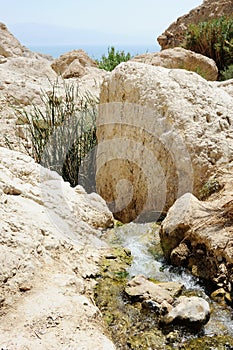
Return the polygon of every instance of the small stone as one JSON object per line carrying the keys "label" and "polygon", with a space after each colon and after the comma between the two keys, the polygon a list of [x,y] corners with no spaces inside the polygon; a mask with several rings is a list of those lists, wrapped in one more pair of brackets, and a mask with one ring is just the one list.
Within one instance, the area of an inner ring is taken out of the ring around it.
{"label": "small stone", "polygon": [[32,285],[28,282],[24,282],[19,285],[19,289],[21,292],[25,292],[30,290],[32,289]]}
{"label": "small stone", "polygon": [[23,192],[20,189],[10,185],[7,185],[3,186],[3,192],[8,195],[19,195]]}

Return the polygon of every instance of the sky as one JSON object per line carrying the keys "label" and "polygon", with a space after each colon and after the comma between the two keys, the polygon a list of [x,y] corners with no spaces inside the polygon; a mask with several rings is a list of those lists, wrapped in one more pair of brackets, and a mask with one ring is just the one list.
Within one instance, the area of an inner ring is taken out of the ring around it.
{"label": "sky", "polygon": [[156,38],[174,21],[179,17],[187,13],[204,2],[202,0],[105,0],[9,0],[1,2],[0,21],[6,24],[9,30],[25,45],[59,45],[82,44],[147,44],[151,45],[156,42]]}

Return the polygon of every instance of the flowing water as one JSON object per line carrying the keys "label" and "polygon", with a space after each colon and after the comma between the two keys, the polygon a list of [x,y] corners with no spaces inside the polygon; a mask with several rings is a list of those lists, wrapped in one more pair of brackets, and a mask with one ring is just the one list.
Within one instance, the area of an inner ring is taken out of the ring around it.
{"label": "flowing water", "polygon": [[[164,259],[160,246],[159,236],[158,231],[160,227],[155,224],[148,223],[146,224],[130,223],[116,228],[106,234],[108,235],[107,240],[114,246],[119,246],[124,247],[130,250],[133,258],[131,265],[127,270],[129,279],[137,275],[141,274],[149,278],[152,278],[158,281],[175,281],[183,284],[187,293],[193,293],[207,300],[211,307],[211,316],[209,321],[204,327],[202,331],[202,336],[211,338],[218,336],[226,336],[233,339],[233,317],[232,308],[225,304],[217,303],[211,299],[206,290],[204,283],[184,269],[180,268],[175,268],[168,265]],[[232,345],[226,344],[227,345],[204,347],[202,349],[233,349]],[[199,347],[190,347],[190,349],[199,349]]]}

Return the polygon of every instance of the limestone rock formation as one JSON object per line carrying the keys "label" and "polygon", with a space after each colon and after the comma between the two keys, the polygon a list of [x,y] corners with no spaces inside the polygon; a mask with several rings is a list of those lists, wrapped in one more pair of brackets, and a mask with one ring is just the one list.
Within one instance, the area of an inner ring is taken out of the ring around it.
{"label": "limestone rock formation", "polygon": [[80,78],[86,74],[86,68],[89,67],[97,67],[97,63],[92,59],[88,56],[86,52],[80,49],[81,50],[74,50],[70,52],[66,53],[62,55],[52,63],[52,67],[56,73],[60,75],[64,78],[71,78],[76,77]]}
{"label": "limestone rock formation", "polygon": [[218,74],[218,68],[213,60],[202,55],[179,47],[175,47],[177,48],[162,50],[161,52],[151,53],[147,53],[133,57],[132,61],[150,64],[154,66],[161,66],[167,68],[174,68],[183,69],[195,72],[199,74],[207,80],[213,81],[217,80]]}
{"label": "limestone rock formation", "polygon": [[2,348],[13,349],[41,349],[51,348],[62,349],[70,347],[77,349],[100,349],[113,350],[114,346],[103,334],[100,313],[92,299],[93,278],[98,270],[97,263],[105,245],[98,237],[101,228],[112,226],[112,216],[103,200],[95,194],[87,195],[81,187],[72,188],[55,173],[48,170],[35,163],[31,158],[21,153],[0,148],[0,204],[1,230],[0,263],[1,267],[0,276],[0,342]]}
{"label": "limestone rock formation", "polygon": [[233,206],[232,202],[233,194],[232,165],[229,170],[224,171],[219,178],[224,187],[220,192],[213,194],[208,201],[201,201],[191,194],[186,194],[179,198],[170,209],[166,218],[163,222],[160,231],[161,245],[168,261],[177,266],[183,266],[189,268],[193,274],[200,277],[211,281],[216,284],[218,288],[224,288],[227,292],[232,292],[233,284],[233,249],[232,226],[232,216]]}
{"label": "limestone rock formation", "polygon": [[184,36],[185,32],[190,24],[196,24],[200,22],[205,21],[212,18],[217,18],[224,15],[229,16],[233,14],[233,4],[232,0],[204,0],[203,4],[190,11],[189,13],[184,15],[180,17],[165,30],[164,33],[159,36],[157,40],[162,48],[163,49],[173,48],[182,44],[184,40]]}
{"label": "limestone rock formation", "polygon": [[167,210],[179,196],[187,192],[193,192],[198,196],[200,190],[209,177],[216,172],[216,169],[226,167],[233,158],[232,138],[233,134],[233,98],[222,88],[217,87],[215,83],[208,82],[195,73],[184,70],[157,67],[135,62],[121,63],[104,81],[101,90],[99,116],[97,122],[97,134],[98,140],[96,181],[98,193],[106,200],[116,218],[124,222],[131,221],[145,212],[150,211],[154,213],[154,221],[157,214]]}

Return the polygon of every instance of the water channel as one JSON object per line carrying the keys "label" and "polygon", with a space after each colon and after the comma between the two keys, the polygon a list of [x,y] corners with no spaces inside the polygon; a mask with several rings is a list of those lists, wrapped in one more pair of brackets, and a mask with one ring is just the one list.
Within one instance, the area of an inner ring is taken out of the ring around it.
{"label": "water channel", "polygon": [[[107,323],[114,341],[117,349],[138,349],[157,350],[178,348],[179,349],[226,350],[233,349],[233,309],[225,303],[213,301],[210,295],[210,289],[206,283],[193,276],[186,269],[172,267],[167,264],[164,258],[160,246],[159,233],[159,226],[154,223],[139,224],[137,223],[130,223],[115,228],[105,233],[104,238],[112,247],[124,248],[131,252],[132,260],[130,264],[126,269],[126,273],[122,275],[127,281],[138,275],[143,275],[148,278],[158,281],[174,281],[184,284],[185,295],[196,295],[205,299],[209,302],[211,309],[210,321],[198,332],[191,332],[183,328],[175,327],[166,331],[160,328],[154,319],[153,314],[147,315],[139,308],[133,308],[125,298],[124,294],[118,279],[116,284],[117,288],[113,287],[114,281],[108,281],[106,288],[100,292],[104,299],[109,290],[113,293],[109,296],[111,300],[110,307],[108,303],[101,302],[96,297],[97,303],[102,312],[108,314]],[[111,317],[111,313],[114,313],[113,308],[114,303],[117,310],[117,316]],[[126,336],[122,337],[125,331]]]}

